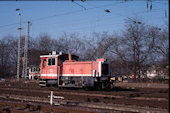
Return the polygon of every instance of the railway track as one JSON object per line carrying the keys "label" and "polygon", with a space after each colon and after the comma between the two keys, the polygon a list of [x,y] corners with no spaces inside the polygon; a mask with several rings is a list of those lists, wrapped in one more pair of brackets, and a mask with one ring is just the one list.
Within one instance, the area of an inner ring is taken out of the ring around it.
{"label": "railway track", "polygon": [[[60,90],[60,91],[57,90],[52,92],[54,92],[54,95],[60,96],[64,96],[67,100],[72,100],[82,102],[92,102],[99,103],[101,102],[115,104],[130,105],[134,106],[133,105],[137,106],[146,107],[154,108],[155,107],[162,109],[167,109],[168,107],[168,102],[169,102],[168,98],[149,98],[143,97],[139,95],[134,93],[133,95],[121,96],[119,96],[111,94],[104,94],[94,93],[93,91],[92,95],[90,92],[83,92],[67,91],[69,90],[65,91]],[[1,92],[0,95],[6,94],[10,95],[14,95],[30,97],[30,98],[34,96],[34,97],[39,98],[47,98],[49,94],[50,96],[50,91],[46,90],[33,90],[35,89],[30,90],[26,89],[10,88],[0,88]],[[139,104],[141,103],[139,102],[145,102],[143,103]]]}
{"label": "railway track", "polygon": [[[112,104],[108,103],[109,104],[103,103],[92,103],[82,102],[78,102],[70,100],[65,100],[63,101],[62,101],[58,104],[58,102],[54,102],[54,105],[60,105],[67,107],[67,106],[78,107],[83,107],[95,109],[104,109],[118,111],[123,111],[134,112],[147,113],[145,112],[150,113],[167,113],[169,112],[165,109],[156,108],[142,107],[137,106],[133,105],[133,106],[126,105],[126,108],[125,105]],[[0,98],[1,99],[13,100],[29,102],[38,103],[43,103],[47,104],[49,103],[49,99],[48,98],[44,98],[38,97],[40,98],[27,96],[15,95],[1,95]]]}
{"label": "railway track", "polygon": [[[69,107],[71,106],[79,110],[84,109],[93,109],[94,113],[97,109],[99,111],[97,112],[109,111],[124,112],[140,112],[147,113],[145,112],[163,113],[167,113],[169,108],[169,89],[167,88],[133,88],[122,87],[118,89],[99,91],[92,91],[80,90],[60,89],[51,87],[41,88],[36,84],[33,82],[26,81],[25,84],[23,81],[19,83],[13,82],[7,82],[1,85],[0,90],[0,103],[3,102],[7,101],[13,103],[11,102],[16,102],[36,104],[49,105],[49,100],[48,96],[50,95],[50,91],[53,91],[54,95],[59,96],[64,96],[65,99],[61,101],[60,102],[58,107],[65,107],[70,109]],[[57,101],[53,103],[57,105],[59,101]]]}
{"label": "railway track", "polygon": [[[72,90],[60,89],[53,87],[52,88],[50,87],[40,88],[38,85],[38,83],[32,85],[28,82],[25,83],[22,83],[22,85],[17,85],[14,83],[8,83],[5,85],[1,85],[0,83],[1,87],[2,88],[6,88],[6,89],[10,88],[17,89],[27,90],[31,90],[35,89],[33,90],[49,91],[51,90],[59,92],[72,92],[85,93],[90,92],[90,94],[101,94],[110,95],[125,96],[129,95],[134,94],[134,93],[143,97],[156,98],[168,98],[169,100],[169,96],[165,94],[169,94],[169,88],[165,87],[167,88],[154,88],[138,87],[136,86],[137,88],[134,87],[132,83],[130,88],[126,83],[126,88],[124,84],[123,83],[123,87],[120,87],[121,84],[116,86],[120,86],[119,87],[115,87],[111,90],[97,91],[92,91],[90,90],[86,91],[82,89],[80,90]],[[158,94],[155,94],[156,93]]]}
{"label": "railway track", "polygon": [[[57,92],[59,91],[54,91],[54,93],[61,96],[62,95],[69,95],[80,96],[95,97],[111,98],[114,98],[121,99],[119,98],[124,99],[129,99],[144,100],[148,100],[159,101],[163,101],[167,102],[170,100],[167,98],[151,98],[141,97],[139,96],[141,95],[137,94],[126,96],[119,96],[110,94],[106,94],[92,93],[93,94],[82,92],[77,92],[79,93],[75,92],[61,91]],[[29,90],[25,89],[9,88],[0,88],[1,91],[15,91],[22,92],[26,92]],[[50,92],[51,91],[41,90],[42,91],[38,90],[32,90],[34,89],[28,91],[31,93],[36,93],[38,94],[43,93],[48,95]]]}

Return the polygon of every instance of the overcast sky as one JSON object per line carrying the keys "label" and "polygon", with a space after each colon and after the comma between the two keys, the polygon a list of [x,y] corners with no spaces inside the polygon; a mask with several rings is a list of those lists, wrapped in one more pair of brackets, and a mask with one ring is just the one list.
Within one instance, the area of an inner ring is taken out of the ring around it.
{"label": "overcast sky", "polygon": [[[18,36],[18,31],[17,29],[19,25],[19,15],[17,15],[18,12],[21,13],[22,23],[22,35],[25,35],[26,29],[26,22],[29,21],[31,22],[30,31],[30,36],[35,37],[42,33],[46,33],[56,38],[64,33],[62,32],[71,33],[77,33],[81,35],[90,35],[94,32],[101,32],[105,31],[110,33],[115,32],[119,32],[124,29],[125,21],[126,18],[132,18],[136,17],[141,18],[147,24],[152,25],[163,26],[165,22],[169,21],[169,9],[168,0],[152,0],[152,10],[150,10],[151,2],[148,2],[148,10],[147,7],[147,0],[127,0],[126,2],[123,0],[97,1],[90,1],[90,0],[83,2],[78,1],[74,2],[68,1],[58,1],[4,1],[0,1],[0,39],[8,35],[12,35],[16,37]],[[20,11],[16,11],[17,8],[21,9]],[[109,10],[111,12],[106,12],[105,10]],[[165,16],[165,12],[167,12],[167,17]]]}

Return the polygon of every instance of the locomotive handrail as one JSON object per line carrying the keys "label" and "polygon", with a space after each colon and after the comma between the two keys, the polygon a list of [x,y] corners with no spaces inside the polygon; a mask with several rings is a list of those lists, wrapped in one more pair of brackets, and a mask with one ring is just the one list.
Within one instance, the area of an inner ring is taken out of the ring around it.
{"label": "locomotive handrail", "polygon": [[58,83],[58,87],[62,86],[60,84],[60,66],[58,66],[58,70],[57,73],[58,71],[57,77]]}

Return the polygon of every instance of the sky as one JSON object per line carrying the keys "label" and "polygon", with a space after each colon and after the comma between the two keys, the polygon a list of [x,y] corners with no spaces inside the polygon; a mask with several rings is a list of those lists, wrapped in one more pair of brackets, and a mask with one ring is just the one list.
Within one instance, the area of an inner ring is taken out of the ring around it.
{"label": "sky", "polygon": [[[22,24],[21,23],[22,31],[22,35],[26,35],[26,22],[29,21],[31,22],[30,29],[30,37],[37,37],[41,34],[45,33],[49,35],[54,38],[60,37],[64,33],[73,34],[71,33],[76,33],[83,36],[89,36],[95,32],[99,32],[100,33],[105,32],[114,33],[118,33],[125,29],[125,20],[128,18],[134,18],[136,17],[142,19],[142,21],[149,25],[153,25],[161,27],[166,23],[164,22],[169,22],[169,6],[168,0],[152,0],[152,3],[149,0],[147,9],[147,0],[110,0],[106,1],[102,0],[87,0],[83,2],[77,0],[77,1],[72,2],[68,0],[62,1],[63,0],[49,1],[7,1],[3,0],[5,1],[0,1],[0,39],[6,36],[11,35],[18,38],[18,32],[17,28],[19,27],[19,15],[16,14],[21,12],[21,16]],[[152,10],[150,10],[151,3],[152,5]],[[106,12],[105,10],[109,10],[111,12]],[[164,16],[166,11],[167,16],[168,17]],[[16,11],[19,7],[20,11]]]}

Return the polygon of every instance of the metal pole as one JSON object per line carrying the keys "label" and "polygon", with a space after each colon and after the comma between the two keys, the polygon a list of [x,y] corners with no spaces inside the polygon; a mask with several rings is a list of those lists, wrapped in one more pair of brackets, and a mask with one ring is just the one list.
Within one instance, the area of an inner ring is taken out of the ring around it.
{"label": "metal pole", "polygon": [[[25,78],[25,49],[26,45],[25,45],[24,46],[24,56],[22,60],[23,67],[22,72],[22,78]],[[25,37],[25,44],[26,44],[26,35]]]}
{"label": "metal pole", "polygon": [[30,22],[28,20],[27,25],[27,32],[26,45],[25,50],[26,48],[25,61],[25,79],[27,75],[27,70],[28,56],[28,47],[29,33],[29,26]]}
{"label": "metal pole", "polygon": [[25,44],[24,51],[24,55],[23,68],[23,77],[26,78],[27,74],[27,62],[28,58],[27,57],[28,49],[28,45],[29,31],[29,23],[30,23],[28,20],[27,25],[27,30],[25,38]]}
{"label": "metal pole", "polygon": [[53,105],[53,91],[51,91],[50,101],[50,105]]}
{"label": "metal pole", "polygon": [[21,14],[19,12],[18,16],[19,14],[19,29],[18,27],[19,32],[18,43],[18,52],[17,65],[17,81],[19,81],[19,77],[20,71],[19,73],[20,69],[20,47],[21,33]]}
{"label": "metal pole", "polygon": [[26,55],[26,45],[27,35],[27,31],[26,33],[25,40],[24,51],[23,64],[22,62],[23,66],[22,73],[22,78],[25,78],[25,67]]}

